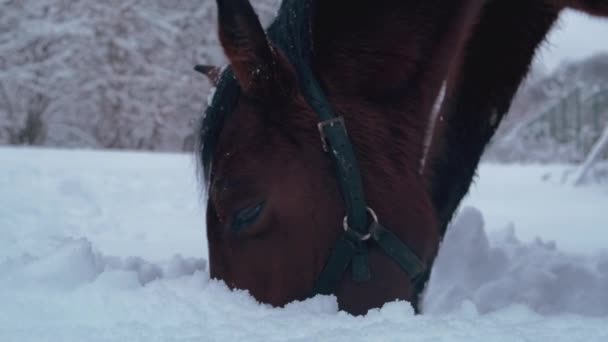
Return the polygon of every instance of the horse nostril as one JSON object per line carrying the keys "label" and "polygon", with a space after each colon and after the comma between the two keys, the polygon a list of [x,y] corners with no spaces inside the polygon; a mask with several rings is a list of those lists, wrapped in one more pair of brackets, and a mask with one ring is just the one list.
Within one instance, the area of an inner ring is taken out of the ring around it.
{"label": "horse nostril", "polygon": [[244,208],[237,211],[233,216],[231,227],[232,231],[238,232],[246,228],[252,224],[257,220],[261,213],[264,207],[265,202],[261,202],[256,205],[251,207]]}

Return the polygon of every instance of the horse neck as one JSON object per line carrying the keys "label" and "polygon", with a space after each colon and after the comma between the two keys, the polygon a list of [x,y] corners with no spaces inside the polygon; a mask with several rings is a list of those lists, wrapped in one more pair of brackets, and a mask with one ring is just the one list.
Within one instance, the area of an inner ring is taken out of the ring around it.
{"label": "horse neck", "polygon": [[383,155],[402,172],[409,170],[418,171],[424,152],[424,143],[430,116],[444,80],[449,71],[461,57],[461,52],[483,3],[481,0],[430,0],[425,2],[402,0],[355,1],[317,1],[313,29],[314,44],[313,67],[330,100],[340,114],[345,116],[351,136],[360,150],[371,151]]}

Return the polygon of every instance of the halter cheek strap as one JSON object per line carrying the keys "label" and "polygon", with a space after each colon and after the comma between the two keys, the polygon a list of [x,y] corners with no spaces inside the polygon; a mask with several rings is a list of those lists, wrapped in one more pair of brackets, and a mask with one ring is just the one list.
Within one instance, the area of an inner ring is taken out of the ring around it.
{"label": "halter cheek strap", "polygon": [[374,211],[366,205],[361,175],[353,147],[348,135],[344,119],[335,115],[311,69],[312,35],[311,14],[313,9],[311,0],[284,0],[277,18],[267,32],[272,42],[284,52],[296,70],[300,87],[308,103],[319,117],[318,127],[323,148],[332,158],[339,185],[346,209],[344,220],[344,232],[337,242],[313,290],[313,294],[330,294],[334,292],[347,268],[351,266],[353,280],[358,283],[370,280],[372,276],[368,260],[369,248],[373,242],[398,264],[412,279],[416,279],[423,274],[426,268],[423,262],[395,235],[380,224]]}

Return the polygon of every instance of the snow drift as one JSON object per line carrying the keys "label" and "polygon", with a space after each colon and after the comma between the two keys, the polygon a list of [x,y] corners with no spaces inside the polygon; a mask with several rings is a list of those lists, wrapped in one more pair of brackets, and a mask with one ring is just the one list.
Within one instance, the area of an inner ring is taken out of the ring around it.
{"label": "snow drift", "polygon": [[608,337],[608,253],[597,251],[577,254],[560,248],[558,244],[540,239],[524,241],[515,235],[518,224],[499,230],[487,230],[483,212],[472,207],[463,209],[446,236],[424,299],[425,315],[415,316],[409,302],[390,303],[361,317],[354,317],[338,311],[335,298],[324,295],[276,309],[258,303],[244,291],[231,291],[221,282],[209,279],[197,194],[193,177],[192,164],[183,156],[0,149],[0,243],[0,341],[320,341],[395,341],[414,340],[451,341],[606,341]]}

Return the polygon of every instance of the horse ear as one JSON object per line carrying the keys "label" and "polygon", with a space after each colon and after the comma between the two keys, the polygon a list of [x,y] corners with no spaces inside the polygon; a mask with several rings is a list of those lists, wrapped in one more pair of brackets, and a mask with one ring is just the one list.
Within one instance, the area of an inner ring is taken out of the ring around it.
{"label": "horse ear", "polygon": [[245,93],[260,92],[266,93],[273,82],[276,62],[270,45],[263,28],[254,10],[248,0],[217,0],[218,10],[219,34],[221,43],[235,75]]}
{"label": "horse ear", "polygon": [[221,75],[221,69],[218,67],[206,65],[195,65],[194,70],[203,74],[207,77],[213,86],[217,86],[218,83]]}

